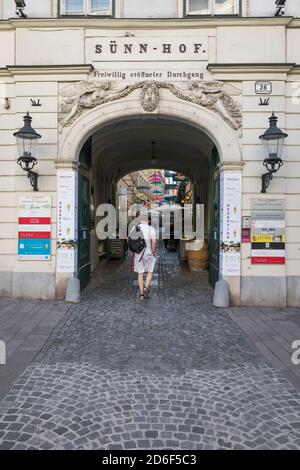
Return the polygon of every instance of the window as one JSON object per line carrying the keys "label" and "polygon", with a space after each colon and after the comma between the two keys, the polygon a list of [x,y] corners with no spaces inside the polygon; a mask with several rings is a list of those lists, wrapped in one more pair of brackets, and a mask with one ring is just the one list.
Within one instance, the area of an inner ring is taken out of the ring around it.
{"label": "window", "polygon": [[187,15],[231,15],[239,13],[239,0],[186,0]]}
{"label": "window", "polygon": [[177,0],[123,0],[124,18],[177,18]]}
{"label": "window", "polygon": [[61,15],[92,15],[103,16],[112,15],[112,0],[61,0]]}

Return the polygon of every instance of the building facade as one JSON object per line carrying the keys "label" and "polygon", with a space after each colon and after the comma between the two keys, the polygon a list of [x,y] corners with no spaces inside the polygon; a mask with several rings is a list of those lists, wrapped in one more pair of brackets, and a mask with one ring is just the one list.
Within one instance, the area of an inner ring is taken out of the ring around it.
{"label": "building facade", "polygon": [[[90,265],[97,265],[96,224],[90,225],[91,195],[95,209],[102,202],[115,202],[118,181],[131,172],[151,168],[152,149],[151,142],[155,139],[157,168],[181,172],[192,180],[195,201],[205,204],[205,231],[210,243],[210,276],[212,284],[220,277],[228,280],[233,304],[239,305],[300,306],[300,39],[300,0],[287,0],[284,10],[278,12],[275,0],[163,0],[26,0],[26,8],[17,14],[14,0],[0,0],[0,293],[5,296],[39,298],[63,298],[68,278],[78,275],[84,287],[89,281]],[[17,165],[18,151],[14,134],[22,125],[23,117],[28,111],[32,119],[32,126],[41,136],[37,153],[38,192],[33,191],[25,172]],[[287,134],[282,153],[283,165],[274,176],[266,192],[261,192],[265,153],[260,137],[269,126],[269,119],[273,111],[278,119],[278,127]]]}

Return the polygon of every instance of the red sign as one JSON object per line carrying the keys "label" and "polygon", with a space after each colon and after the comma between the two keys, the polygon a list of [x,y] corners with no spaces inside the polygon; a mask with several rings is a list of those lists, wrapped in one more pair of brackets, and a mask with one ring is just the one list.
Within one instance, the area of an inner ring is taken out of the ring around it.
{"label": "red sign", "polygon": [[245,243],[251,242],[251,234],[250,236],[251,229],[249,228],[243,228],[242,231],[242,242]]}
{"label": "red sign", "polygon": [[51,238],[51,233],[49,232],[19,232],[19,239],[22,238],[22,239],[39,238]]}
{"label": "red sign", "polygon": [[252,264],[278,264],[280,265],[285,264],[285,257],[252,257]]}
{"label": "red sign", "polygon": [[30,224],[37,225],[46,225],[51,224],[51,219],[47,217],[39,217],[35,218],[29,217],[19,217],[19,224],[22,225],[32,225]]}

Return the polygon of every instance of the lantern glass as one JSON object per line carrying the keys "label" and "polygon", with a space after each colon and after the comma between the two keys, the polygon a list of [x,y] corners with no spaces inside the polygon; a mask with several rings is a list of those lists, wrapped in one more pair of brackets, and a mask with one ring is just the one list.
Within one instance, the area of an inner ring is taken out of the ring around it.
{"label": "lantern glass", "polygon": [[264,139],[263,141],[265,153],[265,157],[266,159],[273,158],[281,159],[283,150],[283,146],[285,137],[279,136],[273,136],[272,138],[268,139]]}
{"label": "lantern glass", "polygon": [[20,134],[16,136],[16,137],[18,149],[19,157],[29,157],[27,156],[35,157],[37,153],[37,150],[39,137],[35,137],[34,135],[30,135]]}

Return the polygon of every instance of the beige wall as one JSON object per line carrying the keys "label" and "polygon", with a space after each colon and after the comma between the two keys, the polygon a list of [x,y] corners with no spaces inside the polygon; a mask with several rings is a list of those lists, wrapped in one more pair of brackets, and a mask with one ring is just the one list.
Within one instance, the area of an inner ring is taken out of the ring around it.
{"label": "beige wall", "polygon": [[[84,64],[86,56],[83,37],[102,33],[94,29],[84,31],[83,27],[65,27],[57,31],[51,26],[32,28],[10,26],[9,30],[0,26],[0,66],[12,65],[37,66],[37,68],[0,70],[0,272],[55,272],[56,171],[55,162],[57,155],[59,135],[57,127],[58,97],[58,83],[87,79],[87,72],[79,71],[74,65]],[[279,126],[289,134],[284,151],[285,164],[273,181],[265,197],[278,197],[286,200],[287,240],[287,266],[253,266],[250,262],[250,245],[244,245],[242,251],[242,275],[256,277],[272,277],[300,276],[300,90],[297,94],[300,77],[295,70],[283,70],[275,67],[264,72],[254,66],[240,71],[229,69],[212,73],[211,77],[234,84],[243,94],[234,98],[241,102],[243,113],[243,134],[240,141],[244,163],[242,189],[242,215],[250,215],[251,199],[260,197],[263,151],[258,137],[267,128],[269,116],[273,110],[279,118]],[[16,164],[17,153],[13,133],[22,124],[22,117],[28,109],[33,117],[33,126],[42,136],[36,169],[40,176],[39,183],[41,194],[50,194],[52,198],[52,215],[53,231],[52,258],[50,262],[22,262],[17,260],[17,201],[19,195],[32,191],[25,174]],[[294,62],[300,63],[298,39],[300,28],[287,29],[283,26],[266,26],[258,25],[249,27],[238,26],[172,30],[167,32],[159,28],[148,31],[139,30],[139,36],[190,35],[194,36],[207,34],[211,39],[210,62],[245,64],[251,62],[264,64]],[[257,79],[273,81],[273,90],[269,107],[259,107],[259,98],[253,90]],[[31,105],[30,98],[41,99],[42,107],[34,109]],[[4,109],[4,97],[9,98],[10,109]],[[47,71],[40,66],[53,66]],[[55,65],[67,66],[55,70]],[[111,31],[106,31],[102,34],[109,35]]]}

